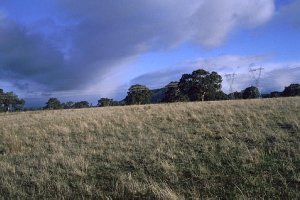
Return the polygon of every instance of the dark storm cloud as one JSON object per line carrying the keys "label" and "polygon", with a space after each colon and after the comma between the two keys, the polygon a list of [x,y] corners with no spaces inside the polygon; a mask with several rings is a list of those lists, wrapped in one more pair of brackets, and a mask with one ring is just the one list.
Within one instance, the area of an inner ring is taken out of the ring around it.
{"label": "dark storm cloud", "polygon": [[291,3],[281,8],[280,12],[278,16],[279,20],[290,25],[295,28],[300,28],[300,14],[299,16],[300,10],[300,0],[295,0]]}
{"label": "dark storm cloud", "polygon": [[147,51],[166,50],[188,40],[194,41],[205,47],[214,47],[220,45],[226,38],[229,33],[237,27],[254,27],[262,24],[271,18],[274,12],[274,0],[226,0],[222,1],[214,0],[207,1],[191,0],[187,4],[186,0],[144,0],[122,0],[118,1],[92,0],[88,1],[56,0],[56,3],[60,10],[61,25],[57,26],[49,13],[50,20],[46,19],[43,23],[36,23],[29,25],[21,25],[7,18],[0,17],[0,78],[7,81],[14,82],[17,87],[26,83],[28,87],[39,87],[49,91],[59,91],[84,88],[102,80],[108,73],[112,73],[119,65]]}
{"label": "dark storm cloud", "polygon": [[8,81],[20,89],[25,90],[23,89],[29,90],[37,87],[43,90],[49,91],[70,90],[68,89],[79,88],[85,86],[86,82],[84,79],[88,79],[88,73],[92,73],[84,68],[84,65],[75,64],[66,59],[62,49],[58,47],[57,41],[53,41],[41,34],[33,32],[26,27],[8,19],[2,19],[0,26],[0,76],[1,80]]}
{"label": "dark storm cloud", "polygon": [[62,54],[56,49],[45,39],[38,34],[28,34],[26,28],[15,23],[15,22],[5,19],[0,22],[0,75],[1,79],[8,80],[13,80],[17,83],[25,79],[38,83],[46,85],[48,84],[52,84],[52,81],[47,77],[54,77],[59,75],[60,73],[59,69],[63,69],[64,64],[64,60]]}

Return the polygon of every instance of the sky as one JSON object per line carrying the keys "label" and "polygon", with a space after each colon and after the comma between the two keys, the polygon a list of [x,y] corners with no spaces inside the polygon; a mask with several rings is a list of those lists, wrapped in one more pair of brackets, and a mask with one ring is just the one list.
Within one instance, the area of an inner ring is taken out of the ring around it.
{"label": "sky", "polygon": [[190,73],[198,68],[218,72],[223,78],[223,91],[230,92],[230,80],[226,80],[226,74],[236,74],[232,87],[235,92],[255,84],[255,79],[259,76],[258,71],[250,74],[249,69],[263,68],[259,84],[261,92],[281,91],[290,83],[300,83],[300,0],[144,0],[121,0],[117,1],[97,0],[0,0],[0,87],[6,91],[13,91],[27,102],[26,106],[42,106],[49,97],[56,97],[63,101],[71,101],[87,100],[95,104],[100,97],[106,97],[122,100],[126,95],[127,89],[133,84],[143,84],[152,89],[163,87],[172,81],[179,80],[183,73]]}

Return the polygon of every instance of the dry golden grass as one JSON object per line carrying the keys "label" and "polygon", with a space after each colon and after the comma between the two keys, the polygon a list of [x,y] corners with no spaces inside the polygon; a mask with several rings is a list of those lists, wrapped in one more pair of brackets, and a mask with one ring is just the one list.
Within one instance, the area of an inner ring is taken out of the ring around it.
{"label": "dry golden grass", "polygon": [[39,199],[43,198],[56,199],[79,199],[84,198],[103,199],[190,199],[209,198],[213,199],[226,198],[284,198],[300,199],[300,97],[258,100],[182,103],[69,110],[0,114],[0,196],[4,199]]}

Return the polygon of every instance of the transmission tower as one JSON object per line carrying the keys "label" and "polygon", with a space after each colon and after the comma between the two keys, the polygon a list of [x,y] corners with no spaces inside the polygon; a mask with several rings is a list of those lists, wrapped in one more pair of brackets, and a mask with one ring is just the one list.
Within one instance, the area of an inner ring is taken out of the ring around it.
{"label": "transmission tower", "polygon": [[265,69],[261,67],[255,68],[254,69],[251,65],[249,68],[249,72],[254,80],[255,85],[258,89],[259,88],[260,80],[262,72],[262,71]]}
{"label": "transmission tower", "polygon": [[234,99],[233,88],[233,86],[236,75],[237,74],[233,73],[231,74],[225,74],[225,77],[226,79],[229,84],[229,89],[231,96],[232,99]]}
{"label": "transmission tower", "polygon": [[263,72],[264,68],[260,67],[255,68],[255,65],[253,64],[251,64],[249,68],[249,72],[254,81],[255,87],[258,88],[259,92],[259,98],[261,98],[260,87],[259,88],[260,84],[260,81],[262,73],[262,70]]}

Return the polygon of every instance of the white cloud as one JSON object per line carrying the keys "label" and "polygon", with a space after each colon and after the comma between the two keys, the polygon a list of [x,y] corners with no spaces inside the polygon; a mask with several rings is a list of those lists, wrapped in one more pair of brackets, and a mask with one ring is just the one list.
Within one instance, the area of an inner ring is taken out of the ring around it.
{"label": "white cloud", "polygon": [[204,46],[213,47],[222,44],[228,35],[233,30],[238,27],[246,28],[250,28],[255,27],[264,23],[271,19],[274,13],[275,9],[273,0],[225,0],[221,1],[215,0],[211,0],[209,1],[205,1],[202,5],[198,7],[197,11],[194,13],[192,21],[193,21],[193,37]]}
{"label": "white cloud", "polygon": [[249,72],[249,66],[254,63],[256,67],[263,67],[264,69],[262,72],[260,82],[260,88],[262,92],[268,92],[277,90],[282,91],[284,87],[292,83],[300,83],[300,61],[296,62],[281,62],[275,63],[269,61],[270,56],[263,55],[251,56],[229,55],[206,58],[200,58],[195,60],[183,62],[175,68],[168,70],[155,71],[151,73],[144,74],[133,79],[131,84],[136,83],[144,84],[152,88],[158,88],[163,86],[172,81],[179,80],[183,73],[190,73],[194,70],[199,69],[204,69],[208,71],[217,71],[223,78],[223,89],[225,92],[229,92],[229,86],[227,80],[226,82],[225,74],[230,74],[235,73],[236,75],[233,87],[234,91],[239,91],[245,89],[245,88],[255,84],[255,81]]}
{"label": "white cloud", "polygon": [[193,63],[193,69],[202,68],[200,67],[205,66],[204,69],[211,71],[216,71],[223,76],[223,87],[224,91],[228,92],[229,86],[227,80],[226,82],[225,74],[230,74],[235,73],[236,75],[235,81],[233,86],[234,90],[238,91],[243,89],[251,85],[255,85],[255,77],[258,78],[259,76],[258,71],[254,75],[254,77],[252,75],[249,71],[250,65],[254,69],[261,67],[263,68],[261,75],[260,84],[259,86],[262,92],[267,92],[277,90],[281,91],[284,87],[292,83],[300,83],[300,61],[290,62],[270,62],[271,56],[267,55],[241,56],[237,55],[225,55],[221,56],[208,58],[201,58],[194,61],[190,61],[190,63]]}
{"label": "white cloud", "polygon": [[[275,11],[274,0],[212,0],[190,0],[188,3],[184,0],[166,0],[162,1],[156,0],[146,0],[142,1],[138,0],[112,2],[100,0],[92,0],[83,3],[79,1],[67,0],[60,0],[59,3],[63,5],[69,12],[71,16],[80,19],[96,19],[85,28],[90,28],[89,33],[95,32],[100,33],[96,36],[104,38],[107,30],[111,31],[120,32],[126,36],[130,33],[133,38],[132,45],[141,45],[150,42],[161,42],[166,45],[171,45],[175,43],[190,39],[195,40],[201,44],[208,47],[213,47],[222,44],[228,35],[237,27],[250,28],[258,26],[266,22],[271,19]],[[126,37],[117,39],[123,41]],[[153,46],[153,44],[148,44],[148,46]]]}

